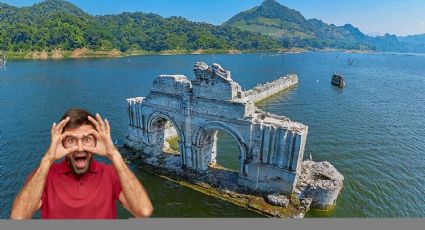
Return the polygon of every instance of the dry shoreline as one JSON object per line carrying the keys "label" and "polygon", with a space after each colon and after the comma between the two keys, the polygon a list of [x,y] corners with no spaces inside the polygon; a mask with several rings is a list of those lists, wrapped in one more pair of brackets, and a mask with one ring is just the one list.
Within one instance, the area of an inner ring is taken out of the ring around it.
{"label": "dry shoreline", "polygon": [[293,53],[316,52],[334,52],[357,53],[371,53],[375,51],[367,50],[348,50],[326,49],[312,49],[296,48],[272,50],[204,50],[200,49],[196,50],[168,50],[157,52],[141,50],[131,50],[124,52],[122,52],[116,49],[108,50],[99,50],[97,51],[86,48],[79,48],[71,51],[67,51],[59,49],[55,49],[50,51],[24,51],[18,52],[10,51],[6,52],[9,59],[22,60],[20,59],[29,60],[51,60],[72,59],[95,58],[114,58],[134,56],[153,55],[185,55],[189,54],[193,55],[202,54],[231,54],[254,53]]}

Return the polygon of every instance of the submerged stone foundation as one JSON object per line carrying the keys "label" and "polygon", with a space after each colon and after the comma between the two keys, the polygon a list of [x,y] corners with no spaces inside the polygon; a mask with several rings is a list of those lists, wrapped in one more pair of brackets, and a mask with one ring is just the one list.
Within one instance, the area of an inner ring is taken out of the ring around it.
{"label": "submerged stone foundation", "polygon": [[[312,165],[308,165],[310,171],[303,170],[303,158],[308,126],[292,121],[286,117],[272,114],[259,110],[254,103],[297,84],[298,80],[296,75],[289,75],[243,92],[240,85],[232,80],[231,73],[217,64],[210,66],[199,61],[194,68],[195,79],[191,81],[182,75],[161,75],[154,80],[149,96],[127,99],[128,105],[129,129],[126,138],[126,146],[138,151],[138,156],[155,171],[179,174],[178,178],[189,178],[184,174],[197,175],[198,180],[222,191],[226,190],[243,195],[251,194],[262,197],[272,194],[278,198],[269,198],[277,204],[287,202],[279,200],[279,196],[294,194],[305,203],[297,206],[300,212],[306,211],[312,202],[320,208],[334,203],[342,185],[343,177],[335,177],[340,183],[335,183],[336,188],[315,186],[316,181],[324,178],[311,176],[321,173],[311,171]],[[227,170],[215,167],[217,150],[217,134],[219,130],[227,133],[235,139],[239,147],[239,171],[231,173]],[[175,135],[178,135],[178,154],[170,155],[163,153],[169,146],[166,140]],[[300,182],[300,174],[305,182]],[[280,216],[293,216],[291,215],[276,215]]]}

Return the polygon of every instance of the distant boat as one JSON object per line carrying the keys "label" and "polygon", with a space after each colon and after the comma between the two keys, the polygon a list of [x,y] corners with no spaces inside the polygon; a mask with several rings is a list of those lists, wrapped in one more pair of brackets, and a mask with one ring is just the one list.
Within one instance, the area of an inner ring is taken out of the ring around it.
{"label": "distant boat", "polygon": [[333,74],[331,82],[334,85],[340,87],[344,87],[346,84],[344,78],[341,74]]}

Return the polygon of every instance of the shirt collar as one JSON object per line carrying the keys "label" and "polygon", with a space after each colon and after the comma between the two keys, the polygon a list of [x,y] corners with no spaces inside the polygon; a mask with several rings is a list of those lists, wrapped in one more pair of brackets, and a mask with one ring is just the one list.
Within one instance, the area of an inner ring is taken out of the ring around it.
{"label": "shirt collar", "polygon": [[[60,163],[56,165],[56,171],[59,173],[65,174],[72,171],[71,167],[68,164],[68,163],[66,159],[65,159],[60,162]],[[99,170],[99,163],[93,158],[90,164],[88,171],[92,173],[97,173]]]}

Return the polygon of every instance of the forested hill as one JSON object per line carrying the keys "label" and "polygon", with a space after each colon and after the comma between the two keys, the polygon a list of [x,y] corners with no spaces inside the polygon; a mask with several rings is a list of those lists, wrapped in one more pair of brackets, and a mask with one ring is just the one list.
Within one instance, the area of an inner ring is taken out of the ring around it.
{"label": "forested hill", "polygon": [[220,26],[204,23],[190,21],[182,17],[176,17],[164,18],[159,15],[150,13],[123,13],[115,15],[94,16],[87,13],[70,3],[62,0],[47,0],[32,6],[18,8],[0,2],[0,50],[19,52],[60,50],[71,51],[80,48],[87,48],[94,51],[118,50],[124,52],[135,50],[154,52],[180,51],[184,52],[199,50],[213,51],[221,50],[225,51],[238,50],[272,50],[286,48],[353,49],[401,52],[425,52],[425,44],[421,36],[416,36],[400,38],[394,35],[387,34],[383,36],[373,37],[365,35],[357,28],[349,24],[342,26],[330,25],[316,19],[307,19],[299,12],[288,8],[273,0],[266,0],[259,6],[236,15]]}
{"label": "forested hill", "polygon": [[151,51],[212,49],[218,50],[222,49],[227,50],[261,50],[281,48],[281,44],[276,39],[271,39],[267,36],[242,30],[232,27],[216,26],[206,23],[191,22],[181,17],[164,18],[158,15],[150,13],[124,13],[116,15],[98,16],[89,15],[71,3],[60,0],[48,0],[29,7],[18,8],[0,2],[0,49],[11,51],[27,51],[61,49],[66,50],[73,50],[77,48],[87,48],[95,50],[106,50],[117,49],[123,52],[131,49]]}
{"label": "forested hill", "polygon": [[329,25],[318,19],[306,19],[300,12],[286,7],[274,0],[265,0],[261,5],[240,13],[236,15],[222,25],[238,28],[247,31],[259,33],[273,37],[281,41],[284,46],[291,47],[335,48],[338,49],[368,49],[382,51],[409,52],[425,52],[425,47],[403,41],[409,41],[409,37],[401,41],[394,35],[386,34],[383,36],[373,37],[365,35],[357,28],[350,24],[342,26]]}
{"label": "forested hill", "polygon": [[319,20],[315,19],[307,20],[300,12],[286,7],[274,0],[266,0],[259,6],[249,10],[239,13],[224,23],[224,25],[236,27],[247,31],[256,32],[274,37],[280,40],[287,46],[325,48],[362,49],[372,49],[370,42],[371,38],[363,34],[356,28],[349,24],[342,26],[329,25]]}

